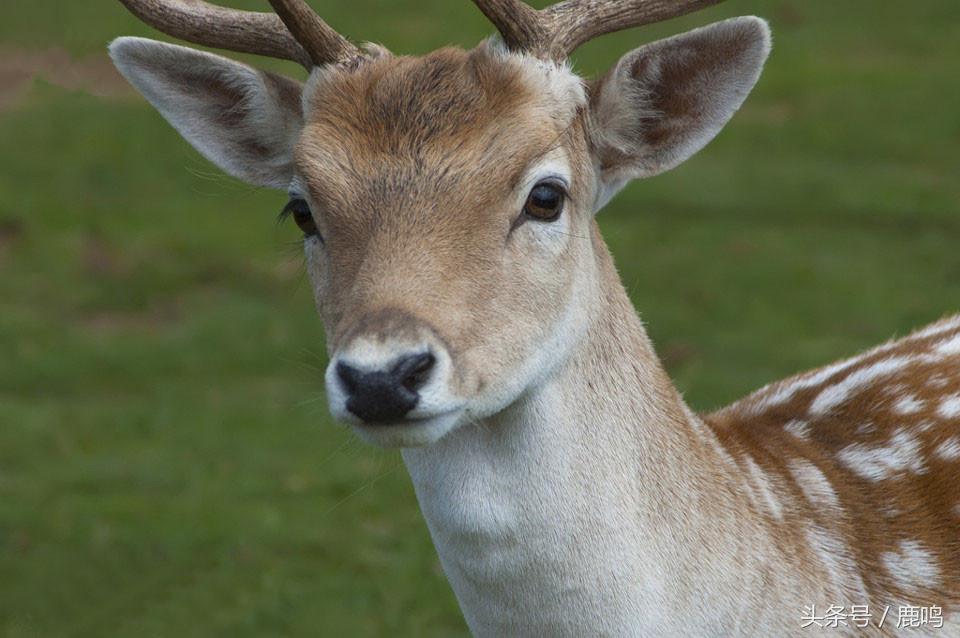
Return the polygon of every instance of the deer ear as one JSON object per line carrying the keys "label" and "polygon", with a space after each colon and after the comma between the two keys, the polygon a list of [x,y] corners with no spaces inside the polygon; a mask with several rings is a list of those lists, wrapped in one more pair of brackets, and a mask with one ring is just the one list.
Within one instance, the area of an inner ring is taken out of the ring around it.
{"label": "deer ear", "polygon": [[719,132],[740,106],[758,79],[771,47],[770,29],[765,21],[755,17],[741,17],[720,22],[638,48],[624,56],[591,90],[591,140],[601,172],[600,206],[631,179],[653,176],[677,166],[702,148]]}
{"label": "deer ear", "polygon": [[123,76],[205,157],[231,175],[251,184],[286,189],[293,176],[292,151],[302,128],[301,84],[296,81],[256,69],[220,56],[184,47],[142,38],[122,37],[113,41],[109,48],[111,58]]}

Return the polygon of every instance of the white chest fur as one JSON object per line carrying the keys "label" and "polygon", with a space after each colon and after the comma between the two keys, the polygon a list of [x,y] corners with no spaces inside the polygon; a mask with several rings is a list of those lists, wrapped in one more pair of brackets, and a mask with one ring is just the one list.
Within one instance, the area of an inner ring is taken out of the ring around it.
{"label": "white chest fur", "polygon": [[[404,457],[446,573],[456,593],[472,630],[478,635],[588,635],[604,628],[611,634],[625,635],[626,619],[633,628],[641,610],[643,592],[661,587],[643,566],[644,558],[633,541],[639,516],[635,499],[623,493],[629,484],[615,482],[616,490],[605,490],[595,473],[591,450],[576,446],[565,423],[543,417],[550,389],[533,398],[519,402],[494,422],[470,427],[428,449],[404,451]],[[557,443],[545,448],[541,441],[552,439]]]}
{"label": "white chest fur", "polygon": [[[404,457],[445,572],[457,596],[471,630],[478,636],[540,635],[559,636],[673,636],[687,634],[695,627],[697,635],[736,635],[737,615],[751,611],[754,590],[763,586],[725,528],[737,528],[732,520],[715,520],[699,507],[705,500],[698,487],[675,466],[670,450],[653,450],[635,430],[652,424],[636,426],[612,421],[594,405],[590,414],[578,407],[576,396],[560,394],[561,383],[555,379],[489,422],[466,427],[429,448],[406,450]],[[754,616],[742,629],[748,634],[779,620]],[[682,496],[664,484],[678,485],[688,492]],[[655,467],[671,468],[669,481]],[[708,529],[711,542],[704,543],[702,529]],[[729,597],[716,597],[716,591],[731,592]],[[781,611],[780,623],[793,617]],[[714,552],[713,543],[730,551]]]}

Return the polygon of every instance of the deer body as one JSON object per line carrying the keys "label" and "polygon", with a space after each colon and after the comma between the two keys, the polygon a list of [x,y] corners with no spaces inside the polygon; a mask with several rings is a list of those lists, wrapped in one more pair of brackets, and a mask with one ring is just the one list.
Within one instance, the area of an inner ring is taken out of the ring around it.
{"label": "deer body", "polygon": [[[669,170],[702,148],[734,114],[757,79],[770,48],[769,28],[758,18],[732,19],[637,48],[594,83],[582,81],[563,61],[572,48],[595,35],[694,9],[712,0],[602,2],[569,0],[537,12],[517,0],[475,0],[503,36],[470,50],[443,49],[421,57],[396,57],[378,45],[359,50],[327,26],[299,0],[271,0],[279,18],[172,0],[122,0],[145,20],[187,40],[295,59],[312,70],[305,85],[210,54],[138,38],[119,38],[110,51],[120,70],[199,151],[230,173],[253,184],[288,189],[286,209],[304,233],[305,260],[332,357],[325,379],[331,413],[373,444],[401,448],[437,550],[472,631],[478,635],[608,636],[776,636],[797,634],[805,607],[927,605],[943,610],[943,636],[960,634],[960,319],[949,320],[848,361],[769,386],[715,414],[697,416],[686,405],[664,371],[617,276],[593,216],[625,183]],[[881,626],[837,628],[850,635],[895,635],[894,622]],[[230,22],[234,30],[209,30],[215,18]]]}

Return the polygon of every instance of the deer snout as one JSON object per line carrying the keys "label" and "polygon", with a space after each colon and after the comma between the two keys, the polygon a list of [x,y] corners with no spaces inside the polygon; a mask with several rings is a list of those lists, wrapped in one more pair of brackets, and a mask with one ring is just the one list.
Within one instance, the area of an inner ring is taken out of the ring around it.
{"label": "deer snout", "polygon": [[436,364],[436,357],[431,351],[412,354],[403,354],[388,363],[386,367],[365,370],[347,361],[338,361],[335,368],[337,377],[346,395],[346,409],[366,423],[398,423],[420,402],[420,389],[428,382]]}
{"label": "deer snout", "polygon": [[352,425],[360,436],[372,443],[388,447],[425,445],[438,439],[459,423],[466,407],[466,400],[455,391],[456,365],[445,343],[430,327],[405,315],[402,324],[395,312],[390,321],[362,321],[341,340],[341,344],[331,359],[325,378],[330,409],[334,418]]}

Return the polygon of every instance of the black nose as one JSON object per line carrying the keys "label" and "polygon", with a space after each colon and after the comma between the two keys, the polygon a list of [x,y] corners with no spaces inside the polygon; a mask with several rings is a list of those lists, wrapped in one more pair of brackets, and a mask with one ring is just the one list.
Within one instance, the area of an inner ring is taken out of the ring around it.
{"label": "black nose", "polygon": [[388,370],[362,371],[343,362],[339,362],[336,367],[336,372],[348,394],[346,406],[349,411],[368,423],[387,423],[399,421],[416,406],[420,396],[418,391],[428,380],[435,364],[435,358],[433,354],[426,352],[418,354],[401,356]]}

